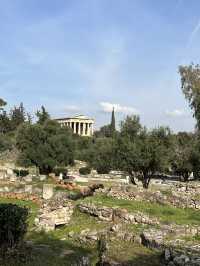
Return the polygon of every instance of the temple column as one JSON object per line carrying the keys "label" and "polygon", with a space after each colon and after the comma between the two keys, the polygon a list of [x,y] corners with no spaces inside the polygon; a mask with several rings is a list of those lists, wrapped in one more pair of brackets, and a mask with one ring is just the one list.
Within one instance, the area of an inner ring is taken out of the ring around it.
{"label": "temple column", "polygon": [[87,135],[86,134],[86,125],[87,124],[83,123],[83,136]]}
{"label": "temple column", "polygon": [[94,131],[93,124],[91,124],[91,134],[93,137]]}
{"label": "temple column", "polygon": [[75,135],[76,133],[76,122],[73,122],[74,126],[73,131]]}
{"label": "temple column", "polygon": [[81,124],[82,123],[78,122],[78,134],[81,135]]}
{"label": "temple column", "polygon": [[87,123],[87,129],[88,127],[87,132],[87,136],[90,136],[90,123]]}

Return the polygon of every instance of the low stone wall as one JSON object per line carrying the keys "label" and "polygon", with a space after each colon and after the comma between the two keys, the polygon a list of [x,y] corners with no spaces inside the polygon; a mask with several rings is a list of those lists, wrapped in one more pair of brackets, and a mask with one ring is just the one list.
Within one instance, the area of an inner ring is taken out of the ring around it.
{"label": "low stone wall", "polygon": [[168,248],[166,248],[163,253],[163,261],[162,265],[165,266],[199,266],[200,264],[200,255],[198,254],[189,254],[184,251],[179,251]]}
{"label": "low stone wall", "polygon": [[53,230],[57,227],[55,226],[65,225],[69,223],[74,210],[74,206],[73,202],[68,200],[64,197],[63,198],[59,197],[53,199],[48,201],[44,201],[42,205],[38,215],[35,220],[35,224],[37,228],[38,231],[42,230],[49,231]]}
{"label": "low stone wall", "polygon": [[172,206],[180,208],[191,208],[200,210],[200,200],[196,199],[196,195],[199,195],[196,193],[197,194],[192,194],[189,192],[181,192],[174,190],[172,190],[171,195],[163,194],[161,191],[153,192],[149,190],[148,191],[140,188],[136,188],[138,189],[134,191],[126,191],[126,186],[123,187],[113,187],[110,189],[105,189],[97,191],[96,194],[104,194],[107,196],[119,199],[134,201],[145,201],[155,203],[172,205]]}
{"label": "low stone wall", "polygon": [[132,213],[128,213],[127,209],[111,208],[103,206],[101,207],[95,205],[91,203],[80,203],[78,207],[81,212],[87,213],[93,216],[98,217],[99,220],[111,222],[114,221],[120,221],[125,223],[134,224],[143,224],[154,225],[158,225],[159,223],[158,219],[154,218],[150,218],[150,217],[140,212]]}

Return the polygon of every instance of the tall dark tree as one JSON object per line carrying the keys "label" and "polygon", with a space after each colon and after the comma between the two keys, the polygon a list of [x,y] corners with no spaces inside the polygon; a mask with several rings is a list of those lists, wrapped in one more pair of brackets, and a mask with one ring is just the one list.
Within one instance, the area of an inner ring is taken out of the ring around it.
{"label": "tall dark tree", "polygon": [[36,113],[37,118],[38,116],[38,123],[42,125],[43,124],[48,120],[50,119],[50,115],[49,114],[46,110],[44,106],[41,106],[41,110],[38,110]]}
{"label": "tall dark tree", "polygon": [[115,112],[113,107],[111,118],[111,122],[110,126],[111,136],[113,136],[116,130],[115,121]]}

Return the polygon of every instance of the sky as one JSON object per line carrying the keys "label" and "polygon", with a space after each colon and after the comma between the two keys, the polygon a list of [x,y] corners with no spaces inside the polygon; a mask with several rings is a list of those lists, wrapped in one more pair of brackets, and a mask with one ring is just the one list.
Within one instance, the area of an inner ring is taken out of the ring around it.
{"label": "sky", "polygon": [[149,128],[161,126],[170,126],[173,131],[193,131],[195,123],[190,108],[182,93],[178,66],[192,63],[200,63],[200,0],[170,0],[166,1],[156,0],[38,0],[0,0],[0,97],[8,101],[8,108],[23,102],[28,111],[34,113],[41,105],[45,106],[53,118],[66,117],[81,114],[89,116],[95,119],[97,128],[110,122],[112,108],[115,107],[117,124],[128,115],[136,114],[140,116],[141,122]]}

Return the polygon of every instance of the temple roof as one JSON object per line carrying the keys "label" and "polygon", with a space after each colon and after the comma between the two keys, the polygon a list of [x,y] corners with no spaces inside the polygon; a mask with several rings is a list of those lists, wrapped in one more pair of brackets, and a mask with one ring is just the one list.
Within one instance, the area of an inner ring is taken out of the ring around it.
{"label": "temple roof", "polygon": [[88,120],[95,120],[84,115],[77,115],[73,117],[68,117],[58,118],[54,120],[66,120],[73,119]]}

